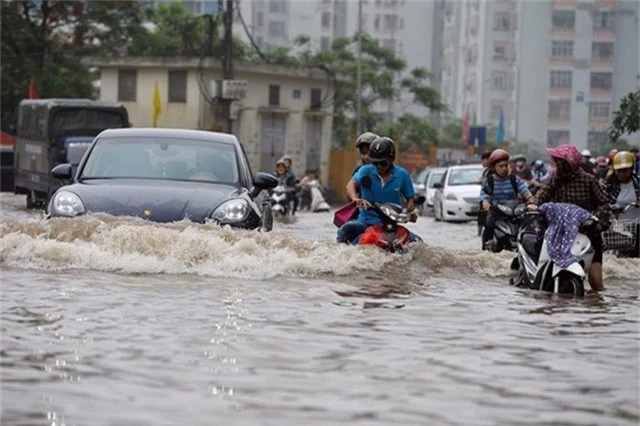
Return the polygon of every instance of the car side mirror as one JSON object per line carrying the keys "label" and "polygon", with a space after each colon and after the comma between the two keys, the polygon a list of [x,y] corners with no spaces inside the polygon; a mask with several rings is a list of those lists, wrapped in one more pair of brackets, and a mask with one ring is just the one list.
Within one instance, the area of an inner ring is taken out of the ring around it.
{"label": "car side mirror", "polygon": [[442,184],[440,182],[436,182],[433,184],[433,188],[438,189],[438,188],[442,188]]}
{"label": "car side mirror", "polygon": [[66,163],[64,164],[60,164],[56,166],[51,170],[51,174],[54,178],[62,180],[69,180],[72,178],[73,168],[71,164]]}
{"label": "car side mirror", "polygon": [[275,188],[278,184],[278,179],[270,173],[262,172],[257,172],[253,180],[253,186],[248,194],[253,198],[257,197],[259,193],[263,190],[267,190]]}

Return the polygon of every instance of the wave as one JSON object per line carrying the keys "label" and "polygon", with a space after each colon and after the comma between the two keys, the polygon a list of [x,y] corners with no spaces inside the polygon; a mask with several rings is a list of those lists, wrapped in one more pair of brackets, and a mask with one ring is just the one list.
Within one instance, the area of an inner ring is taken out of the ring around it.
{"label": "wave", "polygon": [[[459,276],[507,277],[513,254],[504,252],[499,254],[451,249],[424,244],[416,244],[410,252],[405,254],[390,254],[373,247],[338,245],[330,240],[304,241],[293,236],[285,230],[263,233],[220,227],[214,224],[198,224],[188,221],[166,224],[159,224],[136,218],[120,218],[99,213],[72,219],[9,218],[0,223],[0,264],[17,268],[56,271],[70,269],[85,269],[126,274],[191,274],[216,278],[226,277],[261,280],[277,277],[349,277],[364,271],[379,276],[392,277],[402,276],[419,281],[424,275]],[[605,278],[636,279],[640,276],[640,261],[636,259],[619,259],[608,255],[604,267]]]}

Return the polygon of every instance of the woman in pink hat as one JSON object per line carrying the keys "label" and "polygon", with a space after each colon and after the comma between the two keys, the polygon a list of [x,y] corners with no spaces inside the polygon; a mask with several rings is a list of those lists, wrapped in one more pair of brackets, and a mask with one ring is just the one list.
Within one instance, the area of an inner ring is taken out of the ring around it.
{"label": "woman in pink hat", "polygon": [[582,155],[576,146],[568,144],[563,144],[553,148],[547,148],[551,158],[551,166],[555,168],[555,176],[541,187],[534,197],[533,204],[538,206],[547,202],[554,202],[574,204],[596,215],[601,222],[598,231],[589,236],[594,250],[594,257],[588,275],[590,285],[593,290],[599,291],[604,289],[602,275],[603,245],[601,231],[608,225],[610,209],[607,195],[595,175],[585,172],[580,166]]}

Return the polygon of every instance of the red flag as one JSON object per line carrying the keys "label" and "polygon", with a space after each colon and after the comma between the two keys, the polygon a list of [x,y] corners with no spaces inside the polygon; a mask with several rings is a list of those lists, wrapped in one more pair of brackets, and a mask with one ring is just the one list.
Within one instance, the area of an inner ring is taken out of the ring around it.
{"label": "red flag", "polygon": [[466,110],[465,117],[464,117],[462,133],[462,138],[464,143],[468,143],[470,138],[470,127],[469,120],[470,118],[469,107],[467,104]]}
{"label": "red flag", "polygon": [[29,84],[28,95],[28,99],[36,99],[38,98],[36,84],[34,76],[33,78],[32,76]]}

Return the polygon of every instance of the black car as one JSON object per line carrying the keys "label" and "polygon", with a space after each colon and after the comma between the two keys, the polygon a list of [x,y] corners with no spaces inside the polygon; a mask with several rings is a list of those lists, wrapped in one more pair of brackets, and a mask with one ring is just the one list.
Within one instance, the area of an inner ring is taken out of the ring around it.
{"label": "black car", "polygon": [[263,191],[277,186],[277,178],[267,173],[257,173],[253,176],[243,148],[234,135],[194,130],[160,128],[142,129],[107,129],[95,137],[74,174],[71,164],[61,164],[53,168],[52,174],[55,178],[71,182],[56,191],[48,204],[49,217],[71,217],[93,212],[102,212],[118,216],[135,216],[157,222],[170,222],[188,219],[197,222],[212,220],[224,225],[250,229],[271,230],[271,211]]}

